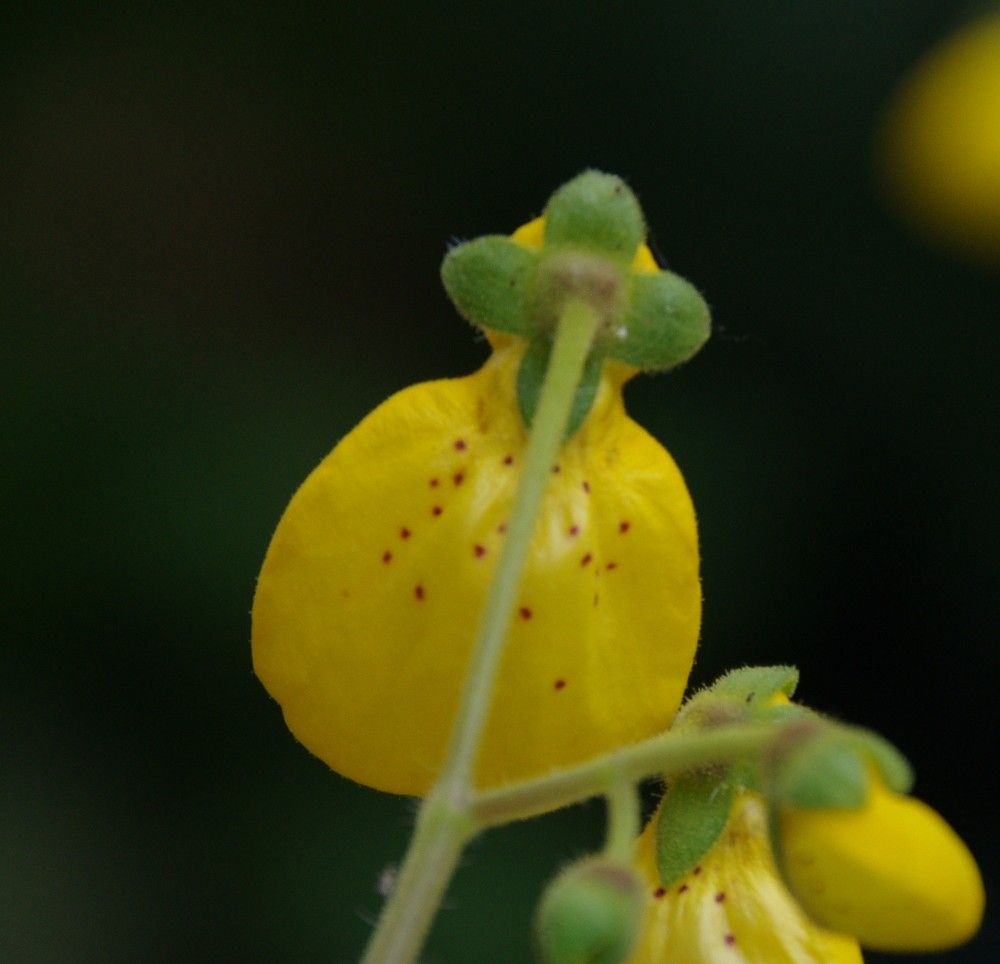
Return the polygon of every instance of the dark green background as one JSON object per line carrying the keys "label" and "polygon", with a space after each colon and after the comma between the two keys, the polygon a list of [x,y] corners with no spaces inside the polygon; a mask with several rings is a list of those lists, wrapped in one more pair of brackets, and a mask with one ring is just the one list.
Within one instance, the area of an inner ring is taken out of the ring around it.
{"label": "dark green background", "polygon": [[[623,174],[641,197],[664,259],[706,293],[717,324],[711,345],[683,371],[630,386],[630,410],[670,448],[685,473],[701,517],[706,615],[696,683],[743,662],[796,661],[806,702],[885,732],[916,762],[919,794],[944,812],[976,850],[988,878],[996,868],[996,369],[1000,275],[918,242],[883,205],[871,158],[879,112],[899,75],[972,8],[925,0],[517,3],[332,3],[320,5],[8,4],[0,15],[0,376],[4,542],[0,958],[14,962],[349,961],[362,946],[379,903],[376,878],[404,849],[413,807],[334,776],[296,744],[250,670],[248,616],[255,574],[274,524],[292,490],[340,436],[389,393],[413,381],[471,371],[487,351],[448,306],[436,274],[447,240],[512,229],[539,211],[551,189],[587,165]],[[541,884],[561,862],[598,844],[602,809],[594,803],[489,835],[470,850],[431,940],[428,961],[528,961],[527,921]],[[1000,960],[997,930],[990,927],[950,961]]]}

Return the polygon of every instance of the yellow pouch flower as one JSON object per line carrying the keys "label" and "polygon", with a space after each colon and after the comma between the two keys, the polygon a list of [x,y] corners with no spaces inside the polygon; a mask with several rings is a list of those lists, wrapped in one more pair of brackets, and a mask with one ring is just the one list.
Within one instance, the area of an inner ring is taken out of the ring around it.
{"label": "yellow pouch flower", "polygon": [[767,962],[860,961],[858,945],[889,951],[934,951],[962,944],[978,930],[984,903],[983,885],[972,855],[943,819],[926,805],[904,794],[913,780],[908,763],[891,744],[869,730],[832,723],[791,700],[798,674],[792,667],[749,667],[729,673],[691,698],[674,727],[680,730],[733,725],[733,720],[784,722],[785,728],[758,761],[686,772],[672,778],[660,807],[639,841],[640,868],[652,890],[651,907],[636,962],[724,960],[722,946],[729,947],[738,960]]}
{"label": "yellow pouch flower", "polygon": [[887,951],[934,951],[956,946],[972,937],[981,922],[985,900],[982,880],[973,856],[947,823],[933,809],[916,799],[890,791],[875,773],[870,777],[868,801],[861,809],[780,809],[777,823],[784,875],[798,900],[815,920],[856,935],[864,946]]}
{"label": "yellow pouch flower", "polygon": [[648,889],[646,920],[630,964],[714,964],[723,960],[751,964],[858,964],[863,960],[856,939],[824,929],[811,921],[788,892],[776,869],[768,839],[766,804],[758,794],[746,791],[736,797],[728,823],[716,843],[690,872],[666,888],[661,885],[657,869],[655,816],[638,839],[637,862]]}
{"label": "yellow pouch flower", "polygon": [[[487,589],[503,538],[528,432],[517,404],[518,375],[528,342],[519,336],[491,335],[493,354],[473,376],[412,386],[387,400],[340,442],[295,494],[274,535],[259,577],[253,610],[253,656],[256,673],[281,705],[288,725],[297,738],[338,772],[380,790],[417,795],[427,791],[441,765]],[[680,702],[694,657],[700,622],[699,556],[693,508],[682,478],[668,452],[625,414],[620,389],[636,369],[608,360],[601,368],[590,413],[560,451],[534,534],[478,760],[475,781],[481,788],[544,773],[667,728]],[[539,247],[545,228],[539,220],[513,236],[523,250]],[[635,276],[658,271],[643,244],[630,265]]]}

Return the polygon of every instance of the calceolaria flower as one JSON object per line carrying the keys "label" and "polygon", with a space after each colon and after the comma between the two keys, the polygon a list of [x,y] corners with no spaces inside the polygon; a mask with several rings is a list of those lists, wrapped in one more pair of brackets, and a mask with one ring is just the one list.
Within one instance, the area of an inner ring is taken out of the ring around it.
{"label": "calceolaria flower", "polygon": [[656,816],[639,839],[637,858],[639,869],[647,885],[646,921],[630,964],[712,964],[729,961],[750,964],[857,964],[862,958],[857,940],[815,924],[789,893],[776,868],[768,838],[767,805],[761,795],[747,791],[735,798],[729,819],[714,845],[687,873],[665,885],[661,883],[657,863]]}
{"label": "calceolaria flower", "polygon": [[775,825],[783,875],[797,900],[813,919],[857,937],[864,947],[887,951],[924,952],[947,949],[968,941],[977,931],[983,915],[985,896],[979,869],[965,845],[940,815],[921,801],[888,789],[876,772],[871,773],[865,803],[859,808],[779,808]]}
{"label": "calceolaria flower", "polygon": [[902,213],[931,235],[996,267],[1000,265],[1000,14],[995,10],[973,20],[931,50],[904,79],[893,97],[883,126],[881,152],[888,183]]}
{"label": "calceolaria flower", "polygon": [[789,724],[761,764],[694,772],[673,780],[655,816],[639,839],[638,867],[647,885],[647,913],[633,964],[732,960],[765,964],[819,964],[861,961],[860,947],[899,952],[926,952],[952,948],[974,936],[985,908],[982,881],[974,859],[957,835],[935,811],[905,794],[913,775],[895,748],[868,731],[832,724],[789,700],[798,675],[790,667],[763,667],[732,672],[688,702],[680,727],[723,718],[742,707],[742,720],[783,719]]}
{"label": "calceolaria flower", "polygon": [[560,297],[571,294],[592,304],[603,320],[542,505],[478,758],[475,782],[482,787],[540,774],[663,730],[680,704],[694,655],[700,624],[699,554],[693,508],[682,477],[667,451],[625,413],[621,387],[638,369],[670,367],[693,353],[708,335],[708,311],[690,284],[658,267],[643,242],[645,230],[637,203],[620,179],[590,171],[559,189],[540,218],[509,237],[488,237],[455,248],[442,269],[447,290],[464,316],[487,330],[493,354],[472,376],[412,386],[387,400],[337,445],[296,493],[275,532],[260,575],[253,610],[254,670],[278,702],[295,737],[338,772],[381,790],[420,795],[429,788],[442,762],[490,578],[501,547]]}

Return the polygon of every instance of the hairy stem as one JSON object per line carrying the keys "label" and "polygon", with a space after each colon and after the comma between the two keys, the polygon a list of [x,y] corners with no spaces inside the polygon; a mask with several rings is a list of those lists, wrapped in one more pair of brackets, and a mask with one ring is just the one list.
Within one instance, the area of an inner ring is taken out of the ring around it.
{"label": "hairy stem", "polygon": [[604,850],[605,856],[624,863],[630,863],[634,853],[636,840],[641,829],[641,812],[639,796],[635,782],[619,775],[615,777],[606,793],[608,813],[608,827]]}
{"label": "hairy stem", "polygon": [[470,815],[474,766],[491,699],[496,672],[510,625],[522,574],[551,467],[561,445],[575,394],[599,322],[595,310],[583,301],[569,299],[562,308],[540,398],[532,424],[515,501],[508,522],[507,537],[492,580],[453,730],[451,743],[442,773],[420,810],[415,830],[394,891],[386,904],[365,955],[364,964],[406,964],[416,958],[465,844],[475,827]]}
{"label": "hairy stem", "polygon": [[488,711],[496,671],[511,622],[523,570],[545,488],[551,476],[551,466],[561,446],[574,397],[599,321],[591,306],[572,298],[563,307],[543,386],[526,449],[523,468],[502,551],[491,585],[454,727],[450,749],[439,784],[459,802],[470,788],[479,743]]}
{"label": "hairy stem", "polygon": [[667,732],[575,766],[556,770],[544,777],[512,784],[479,794],[473,799],[471,816],[480,829],[530,817],[604,793],[618,780],[635,782],[653,775],[671,776],[692,768],[713,764],[734,762],[755,756],[779,735],[782,725],[761,723],[728,726],[704,732]]}
{"label": "hairy stem", "polygon": [[392,892],[366,950],[364,962],[387,964],[391,962],[410,962],[417,958],[431,923],[464,848],[474,831],[466,813],[448,806],[447,801],[429,796],[420,809],[407,854]]}

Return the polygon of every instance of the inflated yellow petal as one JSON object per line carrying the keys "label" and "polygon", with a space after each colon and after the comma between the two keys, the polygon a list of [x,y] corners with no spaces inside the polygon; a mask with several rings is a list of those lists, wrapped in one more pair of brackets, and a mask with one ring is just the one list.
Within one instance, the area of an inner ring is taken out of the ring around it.
{"label": "inflated yellow petal", "polygon": [[[340,443],[298,490],[276,530],[260,575],[253,610],[253,651],[255,671],[281,705],[290,729],[309,749],[345,776],[386,791],[419,795],[428,789],[442,761],[491,575],[501,547],[527,436],[515,399],[515,378],[524,346],[518,339],[493,338],[494,355],[472,376],[409,387],[382,404]],[[540,513],[475,775],[480,787],[544,773],[667,728],[679,704],[693,660],[700,620],[699,559],[693,509],[682,478],[667,451],[624,413],[620,384],[632,370],[608,364],[588,419],[561,451]]]}
{"label": "inflated yellow petal", "polygon": [[779,815],[779,831],[786,879],[803,907],[819,922],[856,935],[863,945],[881,951],[929,951],[949,948],[970,939],[980,925],[985,901],[982,879],[972,855],[950,827],[935,811],[918,800],[891,792],[874,776],[866,807],[856,810],[787,810]]}
{"label": "inflated yellow petal", "polygon": [[758,794],[743,793],[737,799],[725,830],[703,860],[687,876],[664,889],[660,884],[657,870],[655,818],[645,830],[638,843],[638,866],[648,886],[648,904],[644,927],[630,964],[816,964],[859,964],[862,959],[856,940],[818,927],[806,916],[782,883],[770,852],[765,806]]}

